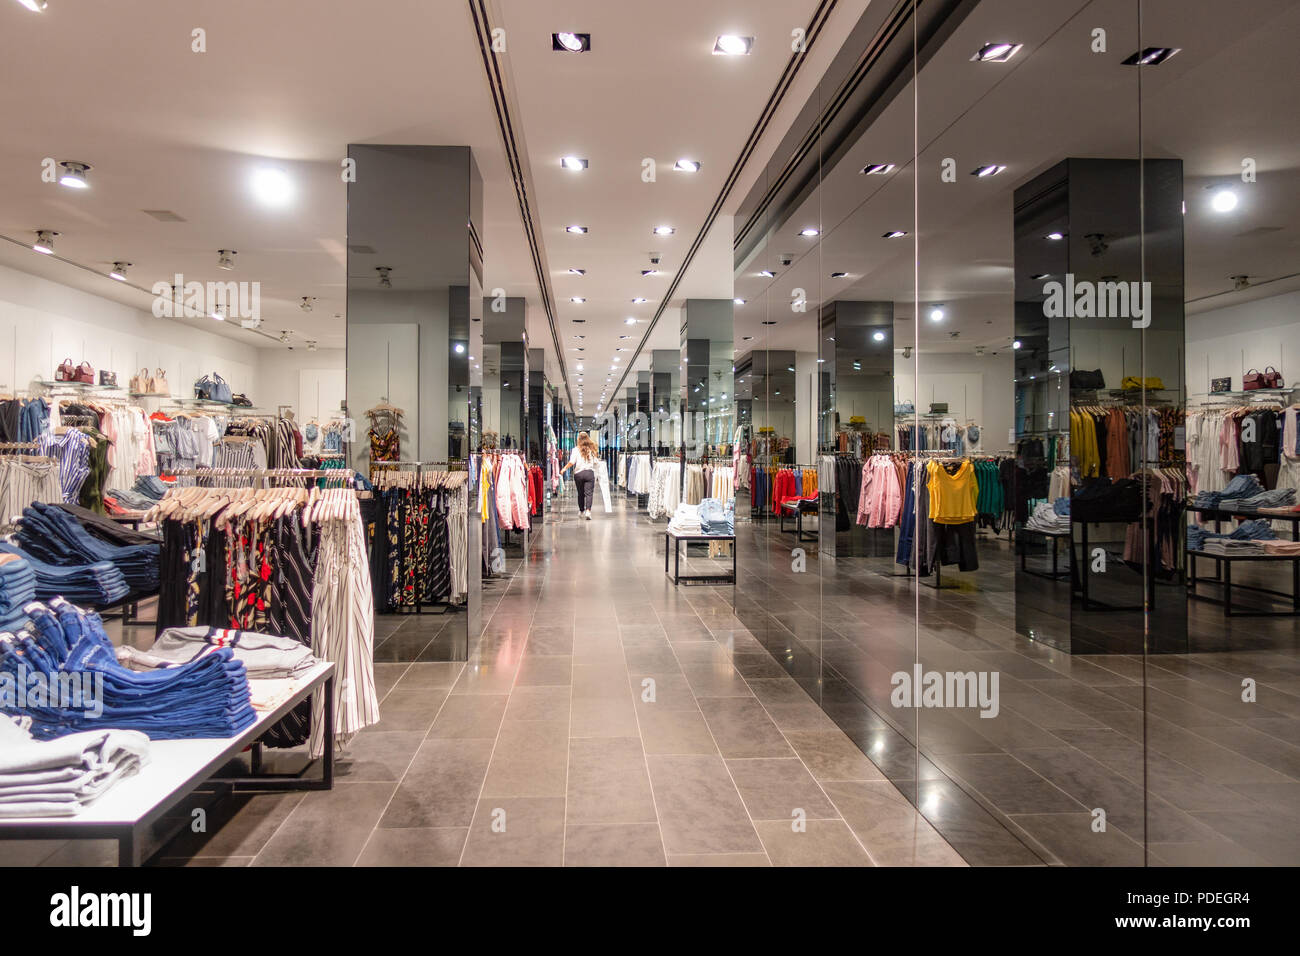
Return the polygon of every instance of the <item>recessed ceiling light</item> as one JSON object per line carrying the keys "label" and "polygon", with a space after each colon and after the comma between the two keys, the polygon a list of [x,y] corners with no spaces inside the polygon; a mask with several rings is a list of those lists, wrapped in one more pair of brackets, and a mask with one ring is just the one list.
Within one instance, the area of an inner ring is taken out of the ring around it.
{"label": "recessed ceiling light", "polygon": [[589,52],[591,47],[591,35],[586,33],[560,32],[552,34],[553,44],[553,51],[576,53]]}
{"label": "recessed ceiling light", "polygon": [[754,41],[754,37],[746,37],[735,35],[721,35],[716,38],[713,50],[713,55],[723,55],[732,56],[747,55],[751,53]]}
{"label": "recessed ceiling light", "polygon": [[586,302],[586,299],[583,297],[574,296],[576,297],[571,297],[571,302],[577,304],[581,304]]}
{"label": "recessed ceiling light", "polygon": [[458,354],[464,354],[466,350],[464,343],[456,343],[454,346],[454,351]]}
{"label": "recessed ceiling light", "polygon": [[985,178],[999,174],[1007,168],[1005,165],[991,164],[980,166],[971,171],[971,175],[981,178]]}
{"label": "recessed ceiling light", "polygon": [[1035,274],[1030,276],[1031,281],[1040,281],[1049,277],[1052,274]]}
{"label": "recessed ceiling light", "polygon": [[1002,43],[988,43],[981,47],[971,59],[972,62],[992,62],[1003,63],[1008,61],[1022,49],[1023,44]]}
{"label": "recessed ceiling light", "polygon": [[684,159],[678,159],[673,167],[675,171],[698,172],[701,167],[701,163],[697,161]]}
{"label": "recessed ceiling light", "polygon": [[632,337],[629,335],[621,335],[618,337],[622,340],[630,339]]}
{"label": "recessed ceiling light", "polygon": [[876,164],[869,164],[865,166],[860,170],[861,174],[870,175],[880,175],[887,174],[896,168],[896,164],[890,163],[878,163]]}
{"label": "recessed ceiling light", "polygon": [[1225,187],[1219,187],[1213,194],[1211,198],[1211,206],[1217,212],[1224,213],[1229,212],[1236,208],[1238,204],[1238,198],[1236,193],[1232,189]]}
{"label": "recessed ceiling light", "polygon": [[[753,336],[743,336],[741,341],[748,341],[752,340]],[[740,380],[743,382],[743,379]]]}
{"label": "recessed ceiling light", "polygon": [[566,226],[564,230],[566,232],[571,232],[576,235],[583,236],[587,234],[587,226]]}
{"label": "recessed ceiling light", "polygon": [[843,278],[849,275],[845,272],[841,271],[837,271],[830,274],[830,278],[834,279]]}
{"label": "recessed ceiling light", "polygon": [[1065,238],[1065,234],[1058,232],[1053,232],[1046,235],[1045,238],[1048,240],[1057,241],[1061,240]]}
{"label": "recessed ceiling light", "polygon": [[1012,344],[1013,349],[1019,350],[1022,346],[1021,340],[1015,339]]}
{"label": "recessed ceiling light", "polygon": [[584,319],[579,319],[575,318],[570,321],[575,324],[583,324],[587,321]]}
{"label": "recessed ceiling light", "polygon": [[803,237],[816,237],[821,233],[818,229],[811,227],[801,229],[799,235]]}
{"label": "recessed ceiling light", "polygon": [[660,270],[656,269],[650,269],[648,270],[642,270],[640,274],[644,277],[648,277],[657,276],[662,274]]}
{"label": "recessed ceiling light", "polygon": [[228,272],[234,270],[234,258],[238,251],[222,249],[218,251],[218,268]]}
{"label": "recessed ceiling light", "polygon": [[637,321],[634,317],[629,317],[625,319],[625,324],[630,326],[631,325],[635,325]]}
{"label": "recessed ceiling light", "polygon": [[742,306],[745,305],[746,299],[738,298],[733,299],[733,303],[738,306]]}
{"label": "recessed ceiling light", "polygon": [[655,235],[662,236],[666,236],[675,234],[675,228],[670,226],[662,225],[654,227],[653,232]]}
{"label": "recessed ceiling light", "polygon": [[569,274],[581,276],[585,276],[587,270],[583,269],[574,269],[572,268],[568,270]]}
{"label": "recessed ceiling light", "polygon": [[1148,47],[1134,54],[1122,61],[1123,65],[1157,65],[1164,62],[1180,51],[1180,48]]}
{"label": "recessed ceiling light", "polygon": [[379,284],[381,288],[392,289],[393,287],[390,275],[392,271],[392,267],[381,266],[376,268],[375,272],[379,273]]}
{"label": "recessed ceiling light", "polygon": [[873,340],[879,342],[883,341],[887,337],[883,331],[877,331],[873,333]]}
{"label": "recessed ceiling light", "polygon": [[892,230],[882,235],[883,238],[890,239],[902,238],[908,235],[907,231],[897,230]]}
{"label": "recessed ceiling light", "polygon": [[53,254],[54,250],[54,239],[60,233],[50,230],[40,230],[36,232],[37,240],[32,247],[34,251],[44,254]]}
{"label": "recessed ceiling light", "polygon": [[123,262],[119,261],[114,263],[112,269],[109,273],[109,277],[119,281],[125,282],[127,278],[127,270],[132,264],[128,262]]}
{"label": "recessed ceiling light", "polygon": [[571,156],[566,156],[561,159],[561,164],[563,168],[576,171],[585,170],[588,166],[588,159]]}
{"label": "recessed ceiling light", "polygon": [[585,335],[579,334],[575,334],[573,337],[577,339],[585,339]]}
{"label": "recessed ceiling light", "polygon": [[78,189],[86,189],[90,187],[86,177],[86,173],[92,167],[88,164],[77,162],[62,162],[58,164],[63,168],[59,181],[62,186]]}
{"label": "recessed ceiling light", "polygon": [[936,304],[931,310],[929,314],[930,319],[935,322],[941,322],[945,317],[945,312],[941,304]]}
{"label": "recessed ceiling light", "polygon": [[770,270],[760,270],[758,274],[759,276],[769,278],[775,278],[775,273]]}
{"label": "recessed ceiling light", "polygon": [[45,0],[18,0],[24,7],[33,12],[42,12],[47,8],[48,4]]}
{"label": "recessed ceiling light", "polygon": [[252,177],[252,190],[257,199],[267,206],[280,207],[287,205],[294,196],[293,182],[284,170],[275,168],[267,168],[256,171]]}

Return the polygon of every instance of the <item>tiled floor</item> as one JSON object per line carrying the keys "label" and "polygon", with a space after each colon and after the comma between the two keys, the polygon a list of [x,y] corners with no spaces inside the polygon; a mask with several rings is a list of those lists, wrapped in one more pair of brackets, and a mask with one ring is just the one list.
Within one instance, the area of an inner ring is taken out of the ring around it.
{"label": "tiled floor", "polygon": [[[384,720],[356,737],[331,793],[239,796],[212,806],[206,834],[183,833],[152,860],[162,865],[598,865],[602,866],[963,865],[963,860],[849,739],[805,694],[730,611],[731,588],[671,586],[663,574],[662,534],[619,500],[613,513],[580,523],[570,511],[533,537],[532,554],[507,581],[488,584],[484,600],[485,629],[467,664],[427,660],[446,623],[435,616],[380,619],[376,670]],[[113,863],[111,844],[27,844],[23,863]]]}

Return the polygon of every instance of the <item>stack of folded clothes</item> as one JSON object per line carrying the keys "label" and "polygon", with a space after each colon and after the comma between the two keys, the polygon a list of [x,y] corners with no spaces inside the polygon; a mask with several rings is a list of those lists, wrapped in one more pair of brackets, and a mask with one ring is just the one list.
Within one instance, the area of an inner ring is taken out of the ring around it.
{"label": "stack of folded clothes", "polygon": [[[1042,502],[1037,505],[1026,523],[1026,527],[1033,530],[1054,534],[1069,533],[1071,529],[1071,524],[1068,506],[1062,514],[1053,503]],[[1059,502],[1067,499],[1058,499]]]}
{"label": "stack of folded clothes", "polygon": [[1278,488],[1261,492],[1252,496],[1238,499],[1232,507],[1236,510],[1255,511],[1265,508],[1286,507],[1294,506],[1296,499],[1296,488]]}
{"label": "stack of folded clothes", "polygon": [[17,543],[28,554],[58,568],[107,562],[118,569],[135,596],[157,594],[159,589],[159,560],[161,545],[157,543],[118,546],[91,535],[74,516],[59,506],[35,502],[24,510]]}
{"label": "stack of folded clothes", "polygon": [[1300,556],[1300,541],[1280,540],[1267,540],[1260,542],[1265,554],[1285,556]]}
{"label": "stack of folded clothes", "polygon": [[0,552],[0,632],[14,630],[21,626],[27,620],[22,608],[35,598],[35,575],[29,563],[16,555]]}
{"label": "stack of folded clothes", "polygon": [[135,774],[148,759],[149,740],[145,735],[129,730],[103,729],[66,735],[56,740],[40,741],[33,738],[22,722],[0,713],[0,818],[74,816],[123,778]]}
{"label": "stack of folded clothes", "polygon": [[701,528],[704,534],[715,535],[734,535],[734,500],[728,499],[725,503],[715,498],[705,498],[699,503],[698,514]]}
{"label": "stack of folded clothes", "polygon": [[0,669],[31,682],[31,671],[39,671],[48,686],[71,682],[81,675],[96,688],[91,706],[60,706],[69,702],[28,700],[19,713],[31,718],[33,737],[50,739],[77,732],[108,728],[139,731],[154,739],[175,739],[235,736],[258,720],[251,704],[246,669],[229,648],[222,647],[176,667],[142,673],[123,668],[97,614],[80,610],[62,599],[47,605],[33,603],[26,608],[32,626],[16,634],[0,635]]}
{"label": "stack of folded clothes", "polygon": [[249,679],[281,679],[298,677],[312,669],[318,662],[309,647],[292,638],[251,632],[199,626],[167,629],[160,634],[151,648],[144,650],[123,646],[116,649],[117,660],[130,670],[139,672],[176,668],[193,662],[227,647],[235,660],[243,662]]}
{"label": "stack of folded clothes", "polygon": [[106,562],[59,567],[39,560],[32,555],[0,540],[0,554],[16,555],[24,560],[34,573],[35,599],[45,601],[60,597],[85,605],[101,608],[116,604],[126,599],[130,590],[120,570]]}
{"label": "stack of folded clothes", "polygon": [[1229,556],[1257,555],[1265,553],[1262,542],[1253,540],[1236,540],[1225,537],[1214,537],[1204,541],[1200,550],[1205,553]]}
{"label": "stack of folded clothes", "polygon": [[703,533],[700,517],[700,505],[683,503],[678,505],[677,509],[669,523],[668,530],[679,535],[698,535]]}
{"label": "stack of folded clothes", "polygon": [[1234,506],[1236,502],[1243,498],[1250,498],[1264,491],[1257,477],[1251,474],[1234,476],[1222,491],[1198,491],[1193,502],[1193,510],[1217,510]]}
{"label": "stack of folded clothes", "polygon": [[[1254,541],[1272,540],[1276,537],[1268,521],[1260,518],[1243,521],[1230,533],[1218,533],[1209,531],[1195,523],[1187,527],[1187,550],[1192,551],[1209,550],[1208,545],[1215,540]],[[1251,553],[1263,553],[1261,549]]]}
{"label": "stack of folded clothes", "polygon": [[161,541],[160,533],[151,533],[134,530],[121,523],[75,504],[62,503],[57,507],[71,515],[91,535],[109,544],[117,546],[148,545],[159,545]]}

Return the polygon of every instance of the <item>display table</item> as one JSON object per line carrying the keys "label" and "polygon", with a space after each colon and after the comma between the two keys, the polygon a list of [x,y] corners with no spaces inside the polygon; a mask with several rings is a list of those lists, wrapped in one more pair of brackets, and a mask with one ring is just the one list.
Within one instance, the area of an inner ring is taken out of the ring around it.
{"label": "display table", "polygon": [[793,516],[795,523],[794,533],[798,543],[814,543],[819,541],[819,533],[807,534],[803,531],[803,514],[816,514],[818,509],[818,501],[810,499],[791,499],[782,503],[779,510],[779,528],[780,532],[786,532],[785,521],[788,516]]}
{"label": "display table", "polygon": [[[684,582],[705,582],[734,584],[736,580],[736,558],[735,535],[681,534],[665,531],[665,574],[669,573],[670,554],[672,558],[672,573],[669,577],[675,585]],[[731,543],[732,558],[730,574],[695,574],[681,575],[680,570],[680,545],[684,542],[727,542]]]}
{"label": "display table", "polygon": [[[237,790],[320,790],[333,789],[333,747],[325,747],[320,778],[306,778],[299,774],[256,774],[260,761],[260,745],[253,743],[311,694],[324,691],[324,718],[327,728],[334,725],[333,691],[335,664],[323,661],[301,677],[299,689],[279,707],[260,714],[257,722],[235,737],[151,741],[149,761],[138,773],[119,782],[75,816],[0,820],[0,839],[116,839],[119,843],[119,866],[138,866],[141,862],[141,838],[145,830],[208,780],[221,792]],[[253,777],[216,777],[216,772],[250,746],[254,744]]]}
{"label": "display table", "polygon": [[[1300,616],[1300,555],[1274,555],[1266,554],[1226,555],[1203,551],[1187,551],[1189,594],[1190,598],[1223,605],[1225,617],[1240,616]],[[1250,585],[1232,584],[1232,567],[1234,563],[1243,561],[1262,562],[1291,562],[1292,589],[1290,593]],[[1234,610],[1232,596],[1234,586],[1238,589],[1275,597],[1289,598],[1292,606],[1290,611]],[[1197,559],[1209,559],[1216,562],[1216,573],[1214,578],[1199,578],[1196,572]],[[1218,584],[1223,587],[1223,599],[1218,599],[1197,593],[1197,583]]]}
{"label": "display table", "polygon": [[1292,531],[1292,540],[1300,540],[1300,512],[1283,515],[1261,513],[1257,510],[1223,509],[1197,509],[1192,505],[1188,507],[1197,512],[1202,523],[1209,521],[1214,523],[1216,533],[1220,532],[1222,522],[1230,520],[1249,519],[1263,519],[1271,522],[1278,521],[1290,523]]}
{"label": "display table", "polygon": [[1027,568],[1027,549],[1023,546],[1025,541],[1020,548],[1020,561],[1021,571],[1029,575],[1054,580],[1071,577],[1072,570],[1059,571],[1059,551],[1061,542],[1065,542],[1068,548],[1071,537],[1071,532],[1051,532],[1025,526],[1019,529],[1018,534],[1023,537],[1027,535],[1036,536],[1047,539],[1050,543],[1052,562],[1052,569],[1050,573]]}

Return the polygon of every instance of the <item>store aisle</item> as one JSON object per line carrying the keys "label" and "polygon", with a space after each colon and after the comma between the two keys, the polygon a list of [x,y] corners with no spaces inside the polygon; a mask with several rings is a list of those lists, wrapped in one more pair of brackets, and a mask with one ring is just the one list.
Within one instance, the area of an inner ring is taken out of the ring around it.
{"label": "store aisle", "polygon": [[[383,721],[357,737],[333,792],[239,797],[212,808],[208,834],[184,833],[153,859],[164,865],[961,865],[960,857],[798,687],[730,612],[723,588],[674,588],[663,576],[662,532],[617,499],[614,513],[582,522],[568,509],[534,537],[533,553],[511,579],[485,594],[485,631],[469,663],[376,663]],[[395,622],[389,640],[433,643],[439,624],[436,617]],[[87,852],[70,847],[50,851],[49,863],[68,863],[68,852]],[[796,833],[796,811],[807,823]]]}

